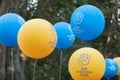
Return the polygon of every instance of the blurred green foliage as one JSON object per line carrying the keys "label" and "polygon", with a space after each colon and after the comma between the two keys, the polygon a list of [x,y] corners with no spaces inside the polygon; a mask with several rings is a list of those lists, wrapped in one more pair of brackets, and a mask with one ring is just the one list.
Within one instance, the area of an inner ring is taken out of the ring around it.
{"label": "blurred green foliage", "polygon": [[[35,18],[42,18],[47,20],[54,24],[57,22],[64,21],[69,23],[72,12],[78,7],[85,4],[91,4],[101,9],[104,14],[106,21],[105,29],[102,35],[98,38],[92,41],[86,42],[83,41],[77,38],[76,39],[75,43],[68,49],[64,50],[63,58],[62,63],[62,76],[61,80],[72,80],[68,70],[68,65],[69,59],[73,52],[82,47],[88,46],[86,47],[92,47],[100,51],[104,56],[106,59],[106,57],[113,58],[117,56],[120,56],[120,23],[119,18],[120,20],[120,14],[118,14],[118,5],[119,5],[117,0],[39,0],[36,2],[32,2],[32,0],[24,0],[20,8],[21,8],[19,13],[27,20]],[[61,51],[57,49],[55,49],[53,53],[47,57],[39,60],[37,62],[35,78],[35,80],[58,80],[59,76],[59,71],[60,53]],[[27,58],[26,59],[25,70],[26,80],[32,80],[33,75],[34,61],[33,59]],[[108,80],[103,78],[102,80]],[[110,79],[113,80],[117,80],[115,79]]]}

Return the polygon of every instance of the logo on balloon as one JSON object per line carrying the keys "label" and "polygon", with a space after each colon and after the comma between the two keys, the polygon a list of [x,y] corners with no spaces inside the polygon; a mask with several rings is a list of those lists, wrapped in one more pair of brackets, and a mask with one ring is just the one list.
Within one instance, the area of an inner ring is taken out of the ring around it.
{"label": "logo on balloon", "polygon": [[109,63],[112,65],[108,67],[109,69],[114,71],[114,70],[118,69],[114,66],[114,62],[113,61],[109,61]]}
{"label": "logo on balloon", "polygon": [[80,70],[75,71],[80,74],[80,76],[88,77],[89,75],[93,73],[93,72],[86,67],[82,67],[86,65],[87,66],[90,62],[90,58],[92,57],[88,54],[84,53],[85,54],[80,54],[78,61],[78,62],[81,66]]}
{"label": "logo on balloon", "polygon": [[81,66],[88,65],[90,61],[91,56],[87,54],[80,54],[78,61],[78,62]]}
{"label": "logo on balloon", "polygon": [[74,24],[80,24],[82,21],[84,17],[83,13],[78,11],[75,13],[74,19],[73,17]]}

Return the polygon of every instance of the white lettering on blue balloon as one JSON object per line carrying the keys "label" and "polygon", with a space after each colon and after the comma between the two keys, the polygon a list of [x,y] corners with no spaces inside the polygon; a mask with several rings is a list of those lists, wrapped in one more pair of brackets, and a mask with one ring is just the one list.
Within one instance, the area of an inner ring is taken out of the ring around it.
{"label": "white lettering on blue balloon", "polygon": [[73,41],[75,39],[75,35],[73,34],[69,34],[71,35],[67,35],[67,36],[70,41]]}
{"label": "white lettering on blue balloon", "polygon": [[81,30],[79,26],[74,26],[73,30],[75,33],[76,34],[80,34],[85,31],[83,30]]}

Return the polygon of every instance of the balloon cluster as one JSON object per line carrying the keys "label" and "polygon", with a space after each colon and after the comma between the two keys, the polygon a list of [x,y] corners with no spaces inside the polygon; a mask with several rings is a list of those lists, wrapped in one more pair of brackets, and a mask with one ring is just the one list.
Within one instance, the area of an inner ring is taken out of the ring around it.
{"label": "balloon cluster", "polygon": [[103,77],[108,78],[112,78],[116,76],[116,75],[120,76],[120,57],[117,57],[113,59],[108,58],[104,59],[103,55],[100,52],[93,48],[88,47],[84,47],[84,48],[79,49],[73,53],[71,57],[70,58],[68,67],[69,69],[69,71],[71,75],[74,80],[99,80]]}
{"label": "balloon cluster", "polygon": [[[100,52],[93,48],[88,47],[84,47],[84,48],[79,49],[73,53],[71,57],[70,58],[68,66],[69,70],[69,71],[71,75],[74,80],[99,80],[103,77],[107,78],[111,78],[115,76],[116,75],[120,76],[120,57],[114,59],[110,59],[108,58],[104,59],[103,55]],[[70,21],[71,26],[74,33],[78,38],[84,41],[90,41],[95,39],[101,35],[104,29],[105,23],[104,15],[103,14],[97,7],[90,5],[84,5],[79,7],[72,13],[72,15]]]}
{"label": "balloon cluster", "polygon": [[18,45],[19,47],[25,55],[31,58],[36,59],[40,59],[45,57],[52,53],[52,52],[55,48],[55,47],[61,50],[69,48],[74,42],[75,40],[75,35],[74,35],[70,24],[66,22],[59,22],[53,25],[49,22],[46,20],[38,18],[29,20],[25,22],[25,20],[19,15],[15,13],[9,13],[2,15],[0,18],[0,43],[4,45],[9,47],[13,47]]}
{"label": "balloon cluster", "polygon": [[[70,24],[66,22],[58,22],[53,25],[49,22],[46,20],[38,18],[29,20],[25,22],[25,20],[19,15],[15,13],[9,13],[5,14],[0,17],[0,43],[4,45],[9,47],[13,47],[18,45],[19,47],[25,55],[31,58],[36,59],[40,59],[50,55],[55,48],[62,50],[69,48],[74,42],[76,37],[84,41],[90,41],[95,39],[101,35],[104,29],[105,23],[104,15],[103,14],[100,9],[92,5],[84,5],[79,7],[75,10],[71,16],[70,23]],[[74,80],[100,80],[103,76],[107,78],[111,78],[115,76],[116,74],[120,76],[120,57],[119,57],[112,59],[104,59],[103,55],[100,52],[93,48],[87,47],[79,49],[78,50],[74,52],[70,58],[68,68],[71,75]]]}

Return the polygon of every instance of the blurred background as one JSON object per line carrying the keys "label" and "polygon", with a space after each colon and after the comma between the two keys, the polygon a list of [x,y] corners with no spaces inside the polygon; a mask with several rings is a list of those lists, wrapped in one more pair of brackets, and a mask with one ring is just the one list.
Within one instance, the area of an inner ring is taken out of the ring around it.
{"label": "blurred background", "polygon": [[[100,51],[104,56],[104,58],[112,58],[120,56],[120,0],[0,0],[0,15],[2,15],[9,12],[13,12],[21,15],[26,21],[31,19],[34,18],[42,18],[47,20],[54,24],[57,22],[64,21],[69,23],[72,12],[78,7],[84,4],[91,4],[101,9],[104,14],[106,22],[104,31],[100,37],[94,40],[86,42],[81,40],[77,38],[76,39],[75,43],[68,49],[64,50],[62,63],[62,76],[61,80],[72,80],[72,79],[68,71],[68,62],[70,57],[73,52],[82,47],[89,46],[87,47],[92,47]],[[11,48],[3,46],[5,45],[0,44],[0,80],[12,80],[11,75],[12,77],[12,73],[14,73],[14,80],[32,80],[33,75],[34,61],[33,59],[27,58],[23,55],[19,48],[17,47]],[[49,56],[45,58],[38,60],[37,63],[35,76],[35,80],[58,80],[59,74],[59,68],[60,54],[60,50],[56,49],[55,49],[53,53]],[[11,58],[11,50],[13,50],[13,54],[14,67],[12,67]],[[116,76],[112,79],[109,80],[120,80],[120,78],[117,76]],[[103,78],[102,80],[106,80],[108,79]]]}

